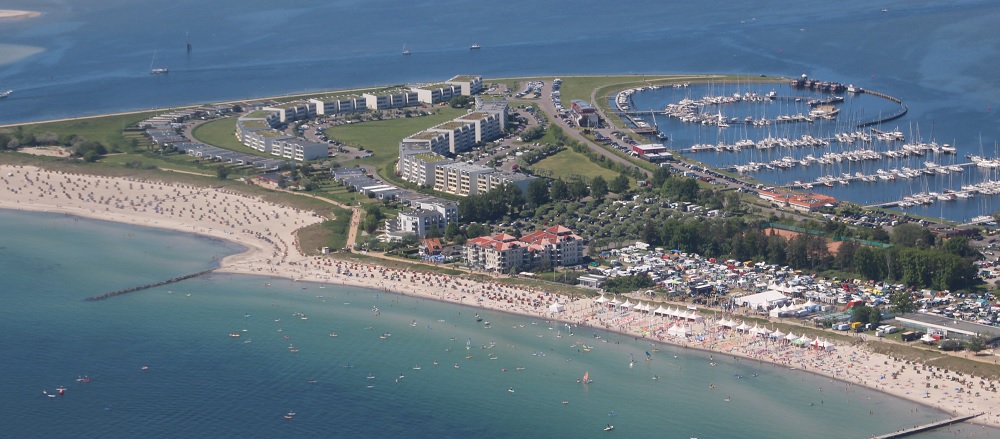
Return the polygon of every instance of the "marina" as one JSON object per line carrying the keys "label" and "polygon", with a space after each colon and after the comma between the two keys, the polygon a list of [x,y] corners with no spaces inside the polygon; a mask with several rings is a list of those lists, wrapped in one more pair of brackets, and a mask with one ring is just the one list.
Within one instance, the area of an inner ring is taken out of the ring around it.
{"label": "marina", "polygon": [[[648,125],[654,124],[673,134],[665,146],[676,154],[683,154],[706,165],[747,176],[768,186],[817,192],[864,206],[885,207],[961,221],[991,213],[992,182],[1000,177],[993,174],[1000,161],[985,154],[966,155],[967,161],[957,160],[960,148],[952,142],[940,142],[934,139],[934,125],[928,138],[919,125],[893,126],[885,121],[897,118],[906,107],[899,98],[853,85],[836,85],[805,79],[805,85],[798,85],[802,78],[786,85],[766,83],[729,83],[701,84],[655,89],[648,87],[627,90],[614,96],[612,104],[625,103],[625,115]],[[929,210],[934,202],[977,199],[974,203],[951,204],[951,208]],[[878,114],[878,124],[868,124],[872,113]],[[660,111],[649,110],[642,112],[641,108],[664,108]]]}

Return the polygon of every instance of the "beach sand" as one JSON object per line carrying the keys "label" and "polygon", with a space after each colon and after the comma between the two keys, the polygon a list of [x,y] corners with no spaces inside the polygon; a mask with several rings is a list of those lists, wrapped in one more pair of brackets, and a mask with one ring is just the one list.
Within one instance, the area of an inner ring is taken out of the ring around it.
{"label": "beach sand", "polygon": [[4,10],[0,9],[0,19],[24,19],[39,17],[42,13],[34,11],[14,10]]}
{"label": "beach sand", "polygon": [[[29,166],[0,165],[0,208],[31,211],[57,212],[92,218],[199,234],[232,241],[245,246],[248,251],[222,259],[218,272],[273,276],[305,281],[362,287],[472,306],[614,331],[644,339],[701,349],[830,377],[830,387],[858,385],[874,389],[914,402],[913,411],[927,405],[957,415],[985,413],[972,422],[1000,427],[1000,396],[995,392],[997,382],[977,377],[959,375],[928,365],[909,362],[865,350],[862,344],[838,344],[827,350],[793,346],[783,339],[771,339],[722,327],[712,317],[696,322],[638,312],[617,312],[591,298],[572,298],[494,283],[476,282],[460,277],[388,268],[306,255],[298,248],[295,230],[323,220],[317,215],[224,190],[143,180],[55,172]],[[666,328],[677,325],[687,329],[687,337],[669,336]],[[552,314],[547,307],[557,301],[566,307],[564,312]]]}

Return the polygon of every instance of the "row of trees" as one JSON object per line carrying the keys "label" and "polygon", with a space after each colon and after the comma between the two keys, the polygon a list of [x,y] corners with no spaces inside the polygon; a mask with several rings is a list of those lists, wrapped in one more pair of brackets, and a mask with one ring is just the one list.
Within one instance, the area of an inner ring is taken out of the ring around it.
{"label": "row of trees", "polygon": [[[830,240],[824,236],[804,233],[788,239],[773,233],[766,233],[759,222],[747,222],[737,218],[709,220],[705,219],[684,221],[672,218],[658,225],[649,223],[644,226],[641,239],[655,246],[662,246],[712,257],[766,261],[770,263],[814,271],[835,270],[854,273],[871,280],[889,280],[920,288],[947,289],[955,290],[969,287],[976,280],[975,252],[963,237],[952,238],[927,248],[899,245],[889,248],[863,246],[853,241],[841,241],[836,252],[831,251]],[[909,233],[909,227],[893,233]]]}

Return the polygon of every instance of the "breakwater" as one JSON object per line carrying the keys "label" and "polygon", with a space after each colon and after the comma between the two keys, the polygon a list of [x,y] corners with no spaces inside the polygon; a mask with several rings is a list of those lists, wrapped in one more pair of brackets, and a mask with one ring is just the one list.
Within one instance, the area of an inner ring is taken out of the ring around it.
{"label": "breakwater", "polygon": [[876,436],[872,436],[873,439],[894,439],[932,430],[945,426],[956,424],[982,415],[983,413],[963,416],[952,418],[907,429],[897,431],[892,433]]}
{"label": "breakwater", "polygon": [[215,270],[208,270],[200,272],[172,278],[166,280],[148,284],[127,288],[89,297],[85,300],[90,301],[95,301],[107,299],[113,297],[122,295],[147,289],[161,286],[186,280],[201,276],[210,273]]}

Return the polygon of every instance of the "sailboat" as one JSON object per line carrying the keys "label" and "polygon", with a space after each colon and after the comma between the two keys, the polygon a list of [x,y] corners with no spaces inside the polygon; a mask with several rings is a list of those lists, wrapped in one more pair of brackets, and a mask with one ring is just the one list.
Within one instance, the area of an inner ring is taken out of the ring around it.
{"label": "sailboat", "polygon": [[581,383],[586,384],[592,383],[593,381],[589,379],[589,370],[587,373],[586,371],[581,381]]}
{"label": "sailboat", "polygon": [[154,54],[150,65],[150,74],[164,74],[168,73],[168,68],[164,67],[153,67],[155,62],[156,53],[154,50]]}
{"label": "sailboat", "polygon": [[405,44],[403,46],[402,55],[407,56],[411,54],[411,52],[410,51],[406,49]]}

